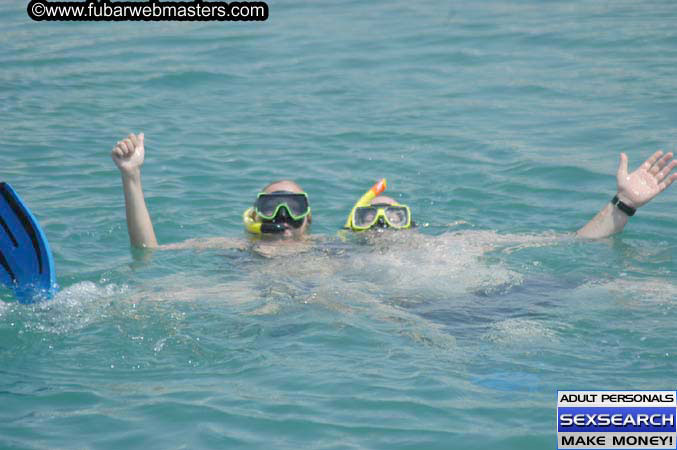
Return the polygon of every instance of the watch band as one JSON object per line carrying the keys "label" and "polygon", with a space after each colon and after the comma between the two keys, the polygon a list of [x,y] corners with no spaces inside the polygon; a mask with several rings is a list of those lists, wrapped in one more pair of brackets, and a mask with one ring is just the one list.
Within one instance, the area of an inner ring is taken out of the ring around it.
{"label": "watch band", "polygon": [[626,204],[619,199],[617,195],[615,195],[611,201],[611,203],[627,215],[629,216],[633,216],[636,212],[636,208],[631,207]]}

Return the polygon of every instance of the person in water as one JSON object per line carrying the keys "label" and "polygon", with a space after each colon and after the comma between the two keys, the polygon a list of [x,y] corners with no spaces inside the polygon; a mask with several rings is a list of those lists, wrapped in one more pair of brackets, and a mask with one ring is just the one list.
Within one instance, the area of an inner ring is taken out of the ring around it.
{"label": "person in water", "polygon": [[[244,247],[244,243],[238,240],[223,238],[215,238],[204,240],[191,239],[181,243],[159,246],[148,210],[146,205],[141,183],[141,168],[145,158],[144,133],[138,135],[132,134],[116,144],[111,153],[112,158],[121,173],[125,202],[127,226],[131,245],[138,248],[159,248],[170,249],[220,247]],[[280,180],[268,184],[258,195],[253,207],[246,210],[243,216],[245,227],[250,233],[267,236],[276,236],[288,239],[300,239],[308,232],[312,219],[308,196],[296,182],[289,180]]]}
{"label": "person in water", "polygon": [[[672,152],[663,155],[663,151],[657,151],[632,173],[628,173],[628,159],[626,153],[621,153],[617,176],[617,192],[610,203],[604,206],[594,218],[576,232],[578,236],[586,238],[602,238],[622,231],[628,220],[638,208],[649,202],[677,179],[677,173],[669,175],[677,163]],[[258,195],[254,206],[245,211],[243,218],[245,228],[253,234],[279,236],[283,238],[300,238],[307,234],[312,219],[308,197],[298,184],[290,180],[271,182]],[[141,169],[145,154],[143,133],[136,135],[132,134],[116,144],[111,153],[113,160],[121,172],[125,201],[128,232],[132,246],[142,248],[159,248],[142,190]],[[409,206],[399,204],[392,198],[381,195],[386,188],[385,179],[370,188],[354,206],[344,226],[354,231],[363,231],[375,228],[409,229],[415,226]],[[211,247],[244,247],[241,241],[223,238],[205,240],[189,240],[181,243],[162,246],[167,249]]]}
{"label": "person in water", "polygon": [[[628,174],[628,159],[625,153],[620,153],[620,161],[617,173],[617,192],[610,202],[602,208],[596,216],[576,232],[579,237],[588,238],[603,238],[622,231],[631,216],[635,214],[636,210],[647,203],[670,186],[677,178],[677,173],[669,175],[677,164],[677,160],[672,160],[673,155],[672,151],[664,155],[662,151],[657,151],[632,173]],[[375,229],[409,229],[415,227],[410,208],[397,202],[393,198],[382,195],[386,188],[386,180],[382,179],[363,195],[353,207],[344,227],[357,232]]]}
{"label": "person in water", "polygon": [[312,221],[311,211],[307,194],[303,190],[297,183],[291,180],[281,180],[270,183],[258,194],[254,205],[246,210],[243,215],[243,222],[247,231],[256,235],[276,235],[286,238],[299,238],[306,234]]}

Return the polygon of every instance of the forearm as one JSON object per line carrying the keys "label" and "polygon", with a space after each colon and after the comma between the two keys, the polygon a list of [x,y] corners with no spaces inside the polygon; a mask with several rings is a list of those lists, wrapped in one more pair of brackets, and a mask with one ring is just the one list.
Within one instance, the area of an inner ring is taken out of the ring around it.
{"label": "forearm", "polygon": [[178,243],[168,244],[157,247],[162,250],[178,250],[191,249],[195,250],[218,249],[237,249],[244,250],[248,248],[249,244],[245,241],[241,239],[219,237],[215,238],[191,239]]}
{"label": "forearm", "polygon": [[663,151],[657,151],[632,173],[628,173],[628,159],[626,153],[621,153],[619,165],[616,176],[617,184],[617,196],[612,200],[615,204],[609,203],[589,222],[576,232],[578,236],[586,238],[599,238],[606,237],[618,232],[622,231],[630,216],[634,214],[636,210],[647,203],[670,186],[677,178],[677,174],[669,174],[677,165],[677,160],[670,161],[674,155],[670,152],[663,156]]}
{"label": "forearm", "polygon": [[136,169],[128,172],[122,172],[122,181],[125,199],[126,215],[127,226],[131,245],[135,247],[146,248],[156,248],[158,245],[149,213],[147,209],[142,189],[140,169]]}
{"label": "forearm", "polygon": [[575,233],[580,237],[593,239],[606,237],[622,231],[628,220],[628,215],[623,212],[611,203],[607,203],[605,207],[600,210],[598,214],[579,230]]}

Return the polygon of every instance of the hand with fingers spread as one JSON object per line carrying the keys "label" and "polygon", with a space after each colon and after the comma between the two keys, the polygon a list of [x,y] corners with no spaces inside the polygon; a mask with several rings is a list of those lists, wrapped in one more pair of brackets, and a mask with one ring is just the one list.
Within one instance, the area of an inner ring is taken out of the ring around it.
{"label": "hand with fingers spread", "polygon": [[669,175],[673,168],[677,166],[677,160],[671,160],[673,156],[672,151],[663,156],[663,151],[657,151],[650,157],[636,170],[628,175],[628,159],[626,153],[621,153],[620,158],[620,162],[617,174],[617,180],[618,198],[632,208],[638,208],[647,203],[673,183],[677,178],[677,173]]}
{"label": "hand with fingers spread", "polygon": [[617,194],[610,203],[606,204],[593,219],[576,232],[578,236],[586,238],[603,238],[622,231],[630,216],[634,214],[634,210],[649,202],[677,179],[677,173],[670,175],[671,171],[677,166],[677,160],[672,160],[673,155],[672,151],[664,155],[662,151],[657,151],[650,157],[636,170],[628,175],[628,159],[625,153],[620,153],[620,162],[617,174]]}
{"label": "hand with fingers spread", "polygon": [[139,170],[144,161],[144,134],[140,133],[139,135],[131,134],[122,141],[118,141],[111,154],[113,160],[123,175],[134,173],[134,172]]}

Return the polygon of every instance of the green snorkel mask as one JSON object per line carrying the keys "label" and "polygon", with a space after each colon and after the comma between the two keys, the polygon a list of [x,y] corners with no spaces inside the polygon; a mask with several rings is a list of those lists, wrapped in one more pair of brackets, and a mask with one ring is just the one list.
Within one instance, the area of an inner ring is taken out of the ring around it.
{"label": "green snorkel mask", "polygon": [[286,230],[285,224],[293,228],[300,228],[303,224],[304,220],[311,212],[307,195],[306,193],[298,193],[286,191],[276,191],[271,193],[267,193],[263,192],[259,193],[253,207],[247,209],[243,215],[243,220],[246,230],[254,234],[271,233],[280,233]]}

